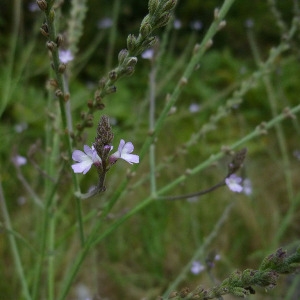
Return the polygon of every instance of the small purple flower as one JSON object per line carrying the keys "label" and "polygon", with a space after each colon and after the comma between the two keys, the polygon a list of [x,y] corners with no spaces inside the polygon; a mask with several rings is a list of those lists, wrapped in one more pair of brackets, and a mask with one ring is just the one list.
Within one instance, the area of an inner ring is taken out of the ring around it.
{"label": "small purple flower", "polygon": [[66,64],[67,63],[73,60],[74,58],[74,57],[70,50],[59,50],[59,58],[61,62]]}
{"label": "small purple flower", "polygon": [[35,12],[40,11],[40,9],[36,2],[34,1],[35,2],[30,2],[28,5],[28,10],[31,12]]}
{"label": "small purple flower", "polygon": [[225,179],[225,182],[228,187],[231,191],[239,193],[242,192],[243,188],[242,184],[241,186],[242,179],[243,178],[239,177],[235,174],[231,174],[230,176]]}
{"label": "small purple flower", "polygon": [[144,59],[149,59],[149,60],[153,59],[154,54],[154,50],[151,48],[146,50],[141,54],[141,57]]}
{"label": "small purple flower", "polygon": [[12,157],[12,161],[14,164],[14,165],[18,167],[19,166],[25,165],[27,163],[27,159],[25,157],[18,155],[14,155],[16,156]]}
{"label": "small purple flower", "polygon": [[201,107],[200,105],[196,103],[192,103],[191,105],[190,103],[189,110],[191,113],[195,113],[200,111]]}
{"label": "small purple flower", "polygon": [[113,20],[110,18],[106,17],[102,19],[98,22],[98,24],[97,25],[99,29],[103,29],[110,28],[113,24]]}
{"label": "small purple flower", "polygon": [[198,261],[194,261],[192,264],[190,271],[195,275],[199,274],[200,273],[205,270],[205,266],[203,265]]}
{"label": "small purple flower", "polygon": [[73,168],[74,173],[81,173],[86,174],[90,169],[93,164],[98,165],[102,164],[101,163],[101,159],[98,155],[94,147],[90,148],[89,146],[85,145],[84,146],[84,152],[83,152],[79,150],[75,150],[72,155],[73,160],[79,162],[72,165],[72,170]]}
{"label": "small purple flower", "polygon": [[120,158],[126,161],[131,164],[135,163],[139,163],[139,156],[134,154],[129,154],[133,152],[134,148],[133,144],[130,142],[125,143],[125,142],[122,138],[121,140],[118,149],[118,151],[111,155],[109,159],[110,159],[110,163],[113,164]]}
{"label": "small purple flower", "polygon": [[175,19],[173,25],[174,29],[178,30],[179,29],[182,27],[182,23],[179,19]]}
{"label": "small purple flower", "polygon": [[203,27],[203,23],[199,20],[195,20],[191,22],[190,25],[191,29],[198,31],[200,31]]}

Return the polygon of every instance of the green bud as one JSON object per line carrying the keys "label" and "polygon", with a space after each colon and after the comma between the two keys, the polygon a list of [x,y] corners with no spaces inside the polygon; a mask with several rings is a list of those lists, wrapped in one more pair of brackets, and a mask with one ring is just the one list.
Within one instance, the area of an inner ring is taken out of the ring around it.
{"label": "green bud", "polygon": [[236,288],[231,289],[231,293],[235,296],[244,298],[250,294],[251,293],[247,290],[243,288],[239,287],[234,287]]}
{"label": "green bud", "polygon": [[54,20],[55,16],[55,12],[52,8],[49,13],[49,21],[52,23]]}
{"label": "green bud", "polygon": [[118,60],[120,65],[122,65],[125,60],[128,56],[128,54],[129,54],[127,49],[123,49],[119,52],[118,56]]}
{"label": "green bud", "polygon": [[159,19],[155,22],[155,28],[159,28],[165,26],[168,22],[171,16],[171,14],[169,13],[165,13],[161,15]]}
{"label": "green bud", "polygon": [[130,57],[127,62],[126,65],[126,67],[134,67],[136,64],[138,60],[137,57]]}
{"label": "green bud", "polygon": [[110,71],[108,75],[110,80],[115,81],[117,79],[118,75],[116,71],[114,70],[112,71]]}
{"label": "green bud", "polygon": [[44,0],[37,0],[36,2],[39,7],[42,11],[46,11],[47,7],[47,2]]}
{"label": "green bud", "polygon": [[176,4],[176,0],[170,0],[168,1],[164,4],[164,5],[162,9],[162,12],[169,12],[174,8]]}
{"label": "green bud", "polygon": [[159,0],[149,0],[148,7],[149,13],[150,15],[154,15],[159,5]]}
{"label": "green bud", "polygon": [[145,23],[142,27],[141,25],[140,32],[141,36],[142,34],[142,37],[147,37],[152,31],[152,27],[149,23]]}
{"label": "green bud", "polygon": [[132,34],[130,34],[127,39],[127,49],[131,52],[135,50],[137,46],[137,38]]}

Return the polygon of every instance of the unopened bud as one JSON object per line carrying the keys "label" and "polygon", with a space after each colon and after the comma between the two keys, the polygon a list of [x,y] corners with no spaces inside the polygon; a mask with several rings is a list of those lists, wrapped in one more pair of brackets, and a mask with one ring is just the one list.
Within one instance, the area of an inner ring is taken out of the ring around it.
{"label": "unopened bud", "polygon": [[47,2],[44,0],[37,0],[36,2],[39,7],[42,11],[46,11],[47,7]]}
{"label": "unopened bud", "polygon": [[150,15],[154,15],[159,5],[159,0],[149,0],[148,7],[149,13]]}
{"label": "unopened bud", "polygon": [[58,88],[55,92],[55,95],[60,98],[61,97],[63,97],[63,92],[59,89]]}
{"label": "unopened bud", "polygon": [[59,34],[56,39],[56,43],[59,48],[62,44],[63,40],[63,36],[60,34]]}
{"label": "unopened bud", "polygon": [[149,23],[145,23],[142,27],[141,25],[140,31],[140,35],[141,33],[142,37],[146,37],[147,36],[151,33],[152,29],[152,27]]}
{"label": "unopened bud", "polygon": [[137,45],[137,41],[136,37],[132,34],[130,34],[127,38],[127,47],[130,52],[134,51],[136,49]]}
{"label": "unopened bud", "polygon": [[113,81],[115,81],[116,80],[118,76],[117,72],[113,70],[114,71],[110,71],[108,75],[109,79]]}
{"label": "unopened bud", "polygon": [[116,86],[110,85],[112,86],[107,87],[105,91],[107,95],[108,94],[115,93],[117,89],[116,90]]}
{"label": "unopened bud", "polygon": [[166,2],[163,7],[162,11],[164,12],[168,12],[174,8],[176,4],[176,0],[170,0]]}
{"label": "unopened bud", "polygon": [[219,8],[215,8],[214,11],[214,19],[218,19],[219,17],[219,11],[220,13]]}
{"label": "unopened bud", "polygon": [[211,38],[206,44],[205,46],[207,50],[208,49],[213,45],[213,41]]}
{"label": "unopened bud", "polygon": [[58,68],[59,73],[61,73],[61,74],[65,72],[66,68],[66,64],[62,63],[61,62]]}
{"label": "unopened bud", "polygon": [[127,49],[123,49],[119,52],[118,56],[118,60],[120,65],[123,64],[123,63],[128,56],[128,51]]}
{"label": "unopened bud", "polygon": [[134,67],[136,64],[138,60],[137,57],[130,57],[127,62],[126,65],[126,67]]}
{"label": "unopened bud", "polygon": [[49,35],[49,31],[48,26],[46,23],[42,25],[40,29],[40,33],[41,32],[43,36],[48,37]]}
{"label": "unopened bud", "polygon": [[56,47],[56,44],[52,41],[47,41],[46,45],[48,49],[52,52],[53,52]]}
{"label": "unopened bud", "polygon": [[223,29],[226,25],[226,21],[224,20],[223,20],[219,23],[218,27],[218,31],[219,30]]}

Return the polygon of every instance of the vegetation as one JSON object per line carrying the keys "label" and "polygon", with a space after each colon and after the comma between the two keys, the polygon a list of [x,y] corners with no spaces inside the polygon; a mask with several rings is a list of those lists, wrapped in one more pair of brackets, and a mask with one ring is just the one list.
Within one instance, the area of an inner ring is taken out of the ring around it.
{"label": "vegetation", "polygon": [[299,181],[300,145],[299,141],[300,129],[297,117],[300,111],[299,57],[300,4],[298,0],[276,1],[183,1],[167,0],[131,1],[40,0],[33,2],[16,0],[4,2],[0,17],[1,93],[0,199],[1,217],[0,253],[1,257],[0,299],[113,299],[234,299],[241,296],[250,299],[299,299],[299,270],[300,257],[298,220],[300,199]]}

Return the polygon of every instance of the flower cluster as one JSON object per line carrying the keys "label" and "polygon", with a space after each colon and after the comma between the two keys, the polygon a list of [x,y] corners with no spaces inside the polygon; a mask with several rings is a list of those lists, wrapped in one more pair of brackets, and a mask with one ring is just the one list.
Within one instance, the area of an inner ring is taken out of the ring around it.
{"label": "flower cluster", "polygon": [[[101,166],[102,161],[97,152],[94,146],[90,147],[86,145],[84,147],[84,152],[79,150],[75,150],[72,155],[72,159],[78,163],[72,164],[72,168],[75,173],[81,173],[86,174],[90,169],[93,164],[97,167]],[[126,161],[131,164],[135,163],[139,163],[139,155],[131,154],[135,148],[131,142],[124,143],[126,142],[122,139],[121,139],[118,150],[109,157],[109,161],[110,165],[114,164],[120,158]],[[113,146],[108,146],[110,147],[109,151],[113,150]]]}

